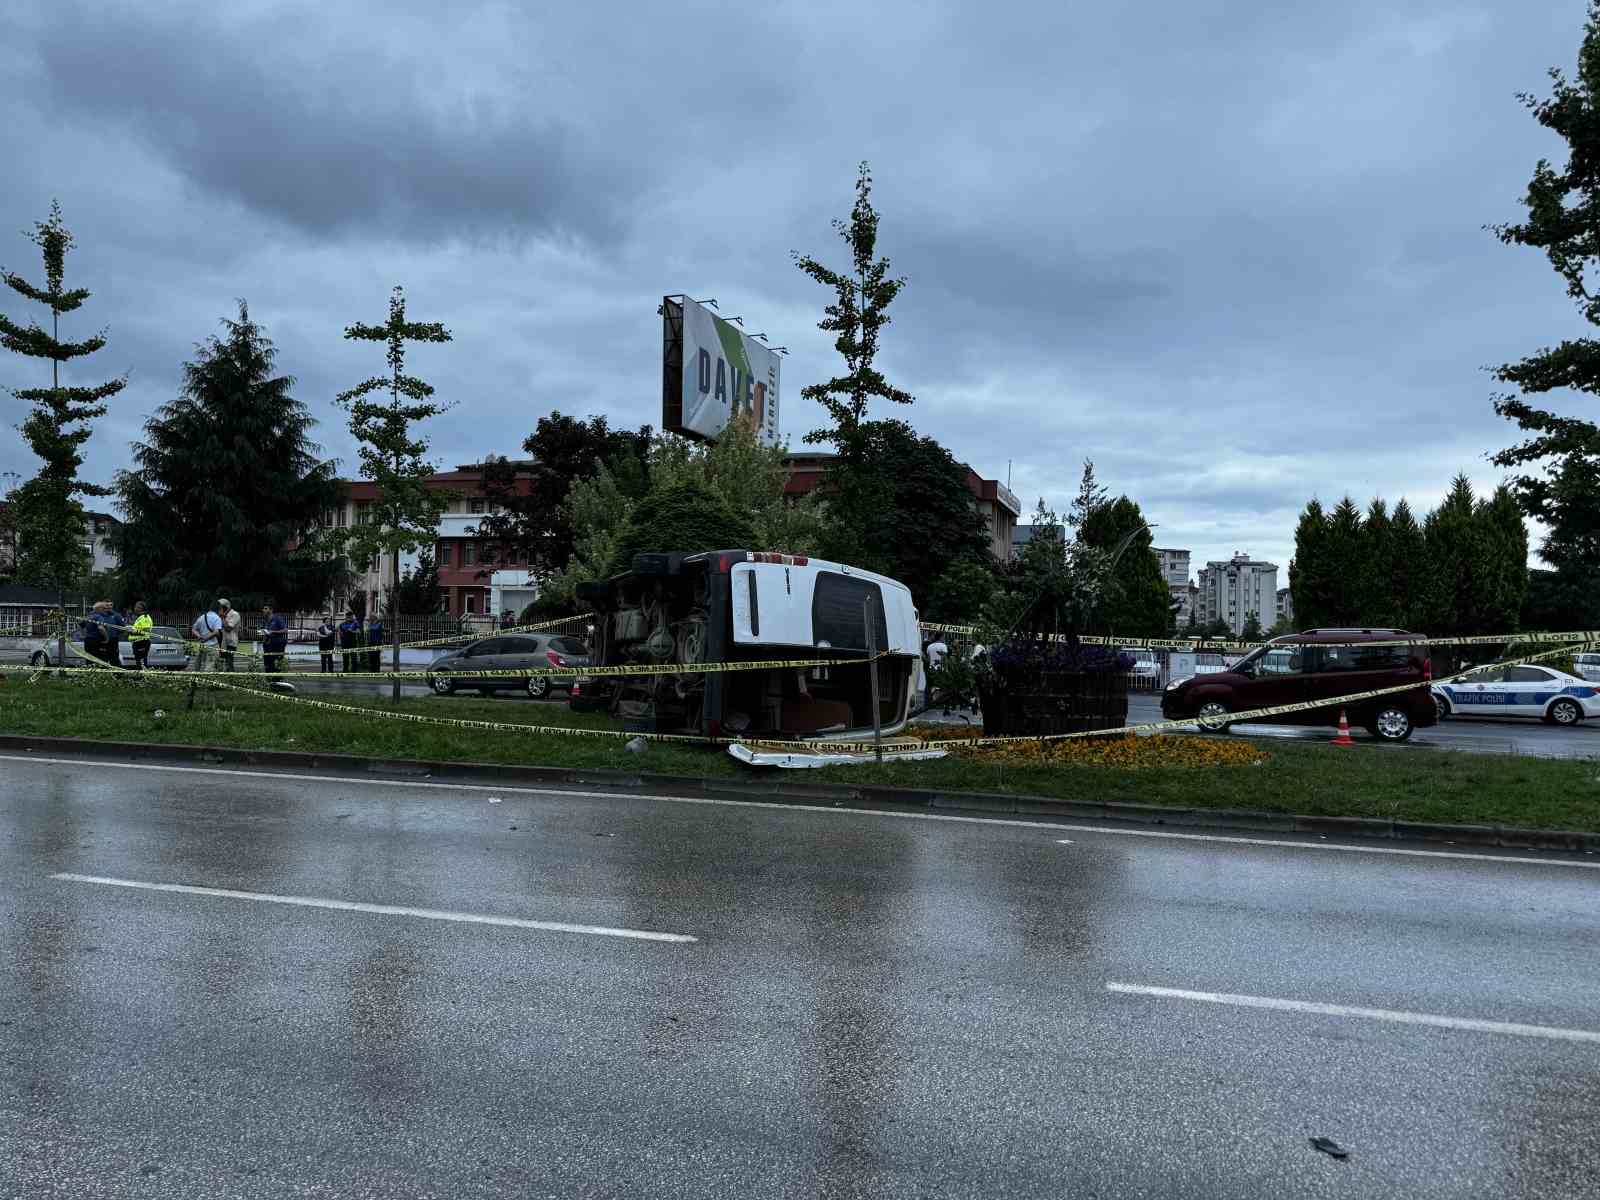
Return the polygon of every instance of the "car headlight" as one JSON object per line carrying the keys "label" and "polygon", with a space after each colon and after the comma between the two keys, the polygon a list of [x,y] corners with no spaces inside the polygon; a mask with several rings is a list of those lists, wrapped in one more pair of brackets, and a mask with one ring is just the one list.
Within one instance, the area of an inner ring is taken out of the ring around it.
{"label": "car headlight", "polygon": [[1166,686],[1165,690],[1170,691],[1178,688],[1188,681],[1189,676],[1184,678],[1171,680]]}

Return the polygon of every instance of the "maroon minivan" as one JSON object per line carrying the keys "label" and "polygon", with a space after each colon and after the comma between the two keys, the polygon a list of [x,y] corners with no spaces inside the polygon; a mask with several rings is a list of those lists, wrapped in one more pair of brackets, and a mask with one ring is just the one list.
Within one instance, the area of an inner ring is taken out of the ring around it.
{"label": "maroon minivan", "polygon": [[[1250,719],[1250,723],[1337,725],[1342,706],[1352,726],[1363,727],[1380,740],[1405,741],[1415,728],[1435,725],[1438,716],[1431,694],[1432,667],[1425,635],[1394,629],[1318,629],[1277,638],[1253,651],[1229,669],[1170,682],[1162,699],[1162,713],[1168,719],[1199,718],[1202,729],[1219,732],[1230,727],[1229,713],[1327,699],[1329,705],[1274,717]],[[1414,683],[1410,690],[1340,705],[1339,698],[1347,695]]]}

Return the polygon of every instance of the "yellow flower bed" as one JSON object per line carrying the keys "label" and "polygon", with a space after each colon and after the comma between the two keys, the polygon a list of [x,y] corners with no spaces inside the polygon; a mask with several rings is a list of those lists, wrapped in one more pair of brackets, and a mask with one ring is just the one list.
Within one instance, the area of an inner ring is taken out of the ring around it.
{"label": "yellow flower bed", "polygon": [[[1132,735],[1117,737],[1041,741],[1029,740],[986,746],[958,747],[952,752],[964,759],[991,765],[1081,765],[1126,768],[1200,768],[1254,766],[1268,761],[1268,752],[1247,741],[1213,738],[1158,736],[1143,738]],[[939,740],[968,740],[981,736],[981,730],[957,739],[946,736]]]}

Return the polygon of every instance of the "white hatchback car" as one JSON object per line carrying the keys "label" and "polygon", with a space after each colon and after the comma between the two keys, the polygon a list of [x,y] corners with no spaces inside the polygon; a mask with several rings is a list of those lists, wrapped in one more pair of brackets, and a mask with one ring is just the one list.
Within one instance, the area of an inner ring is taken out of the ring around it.
{"label": "white hatchback car", "polygon": [[1558,670],[1533,664],[1488,667],[1448,683],[1433,685],[1432,693],[1441,719],[1452,716],[1511,716],[1540,718],[1559,725],[1572,726],[1586,718],[1600,717],[1600,686]]}

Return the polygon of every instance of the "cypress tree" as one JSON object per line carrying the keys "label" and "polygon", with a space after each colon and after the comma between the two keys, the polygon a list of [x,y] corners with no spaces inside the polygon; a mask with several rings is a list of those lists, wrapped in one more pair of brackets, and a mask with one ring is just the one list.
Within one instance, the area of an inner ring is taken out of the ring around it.
{"label": "cypress tree", "polygon": [[1318,499],[1312,498],[1301,513],[1295,533],[1295,552],[1289,566],[1290,584],[1296,623],[1303,628],[1313,628],[1331,623],[1330,586],[1326,568],[1327,518]]}
{"label": "cypress tree", "polygon": [[1328,618],[1333,625],[1358,627],[1368,623],[1362,611],[1365,598],[1363,529],[1361,513],[1349,496],[1345,496],[1329,515],[1323,558],[1329,607]]}
{"label": "cypress tree", "polygon": [[1375,627],[1386,627],[1398,624],[1400,619],[1394,582],[1393,553],[1391,521],[1386,504],[1380,497],[1371,502],[1362,527],[1362,567],[1358,584],[1363,598],[1361,606],[1363,623]]}
{"label": "cypress tree", "polygon": [[1425,601],[1428,564],[1426,540],[1407,501],[1402,499],[1396,506],[1390,520],[1388,532],[1389,552],[1389,571],[1395,618],[1400,625],[1411,630],[1424,631],[1430,618]]}
{"label": "cypress tree", "polygon": [[1464,474],[1457,474],[1444,501],[1428,517],[1424,524],[1430,586],[1429,591],[1430,633],[1438,635],[1466,635],[1489,631],[1480,629],[1479,605],[1483,594],[1484,535],[1485,523],[1480,520],[1470,482]]}

